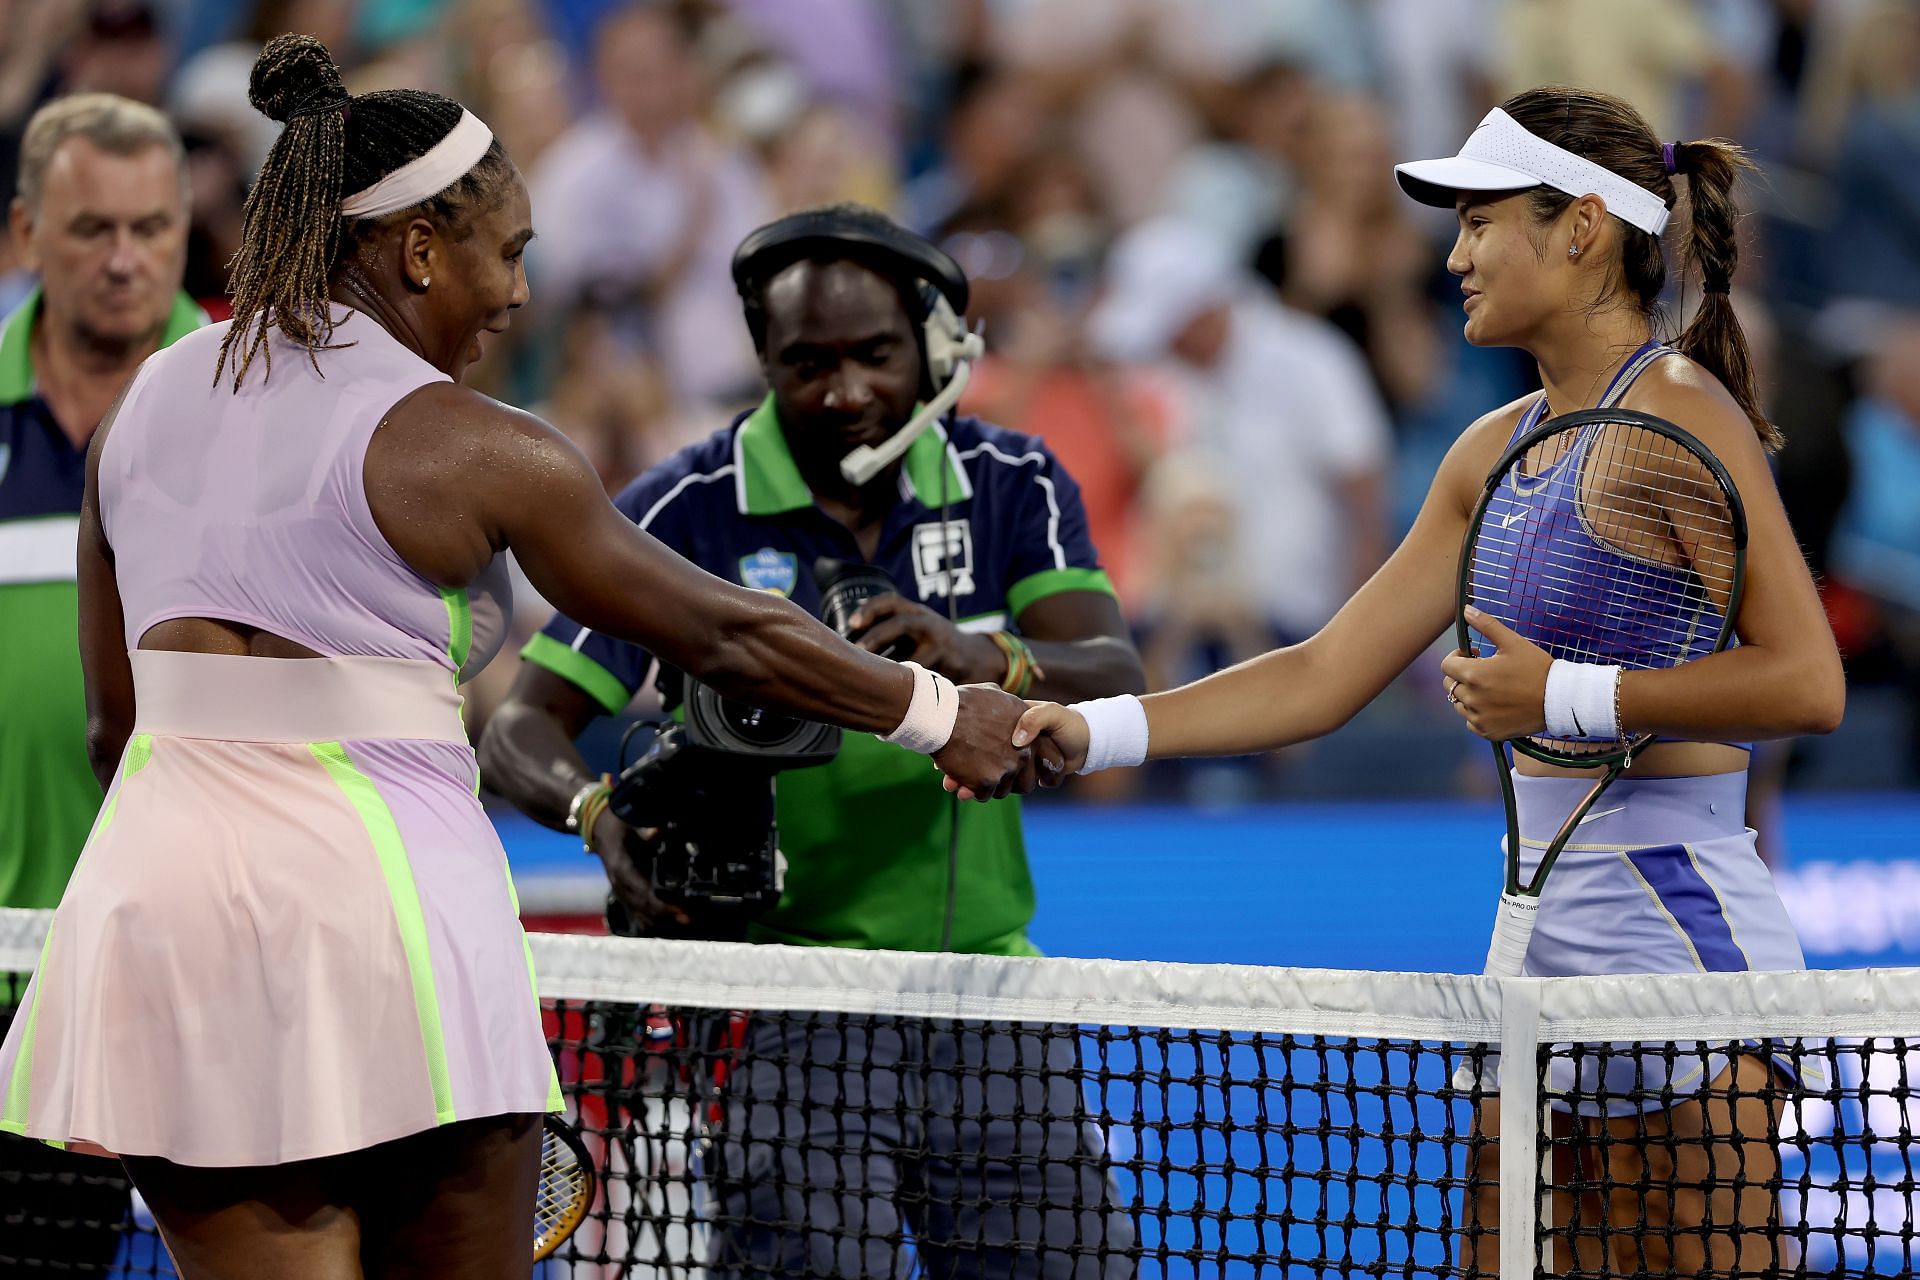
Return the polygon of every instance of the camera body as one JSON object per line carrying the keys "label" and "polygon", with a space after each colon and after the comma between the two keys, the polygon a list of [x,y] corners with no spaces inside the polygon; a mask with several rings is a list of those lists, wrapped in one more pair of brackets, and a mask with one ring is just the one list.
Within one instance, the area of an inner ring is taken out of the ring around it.
{"label": "camera body", "polygon": [[[668,708],[684,707],[684,720],[660,727],[646,752],[620,772],[608,805],[628,825],[658,831],[640,868],[660,897],[683,907],[694,920],[693,932],[702,936],[737,936],[746,922],[777,904],[785,879],[775,818],[774,780],[779,771],[823,765],[837,756],[842,734],[840,728],[766,710],[728,697],[665,666],[658,681]],[[821,618],[843,636],[850,635],[849,620],[865,600],[895,589],[887,575],[876,567],[821,558],[813,568],[822,591]],[[607,921],[615,934],[636,932],[621,904],[610,896]]]}
{"label": "camera body", "polygon": [[[774,713],[723,697],[706,685],[685,679],[685,722],[664,725],[639,759],[621,771],[608,805],[624,823],[660,832],[647,846],[652,860],[641,868],[662,898],[682,905],[704,929],[743,923],[777,903],[784,882],[775,820],[774,777],[779,771],[825,764],[837,755],[842,734],[839,728]],[[618,933],[625,913],[610,899],[609,924]]]}

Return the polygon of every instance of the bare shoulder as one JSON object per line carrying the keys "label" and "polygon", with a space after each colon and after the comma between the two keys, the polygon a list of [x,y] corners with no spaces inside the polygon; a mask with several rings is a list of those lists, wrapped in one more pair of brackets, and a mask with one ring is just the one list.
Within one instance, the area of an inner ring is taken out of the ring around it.
{"label": "bare shoulder", "polygon": [[451,445],[457,453],[481,450],[510,450],[560,438],[559,433],[537,416],[454,382],[435,382],[417,389],[390,409],[379,430],[392,435],[392,445],[441,454]]}
{"label": "bare shoulder", "polygon": [[433,383],[415,390],[387,412],[369,444],[364,471],[366,492],[376,523],[400,556],[429,579],[445,585],[463,585],[508,543],[504,526],[516,510],[573,498],[571,482],[585,464],[569,441],[538,417],[455,383]]}
{"label": "bare shoulder", "polygon": [[1655,360],[1635,382],[1621,403],[1625,407],[1661,417],[1693,434],[1715,454],[1731,465],[1763,462],[1765,456],[1757,432],[1736,400],[1714,375],[1683,354]]}

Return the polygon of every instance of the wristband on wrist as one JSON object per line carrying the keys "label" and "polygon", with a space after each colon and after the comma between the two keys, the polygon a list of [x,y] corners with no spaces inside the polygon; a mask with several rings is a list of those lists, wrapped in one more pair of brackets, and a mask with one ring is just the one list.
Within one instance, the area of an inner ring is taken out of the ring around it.
{"label": "wristband on wrist", "polygon": [[958,689],[950,680],[913,662],[899,664],[909,670],[914,678],[913,692],[905,715],[898,726],[880,740],[930,756],[945,747],[952,735],[958,715]]}
{"label": "wristband on wrist", "polygon": [[1089,744],[1086,761],[1078,773],[1085,774],[1112,767],[1133,767],[1145,762],[1148,748],[1148,724],[1144,707],[1139,697],[1132,694],[1073,703],[1069,708],[1079,713],[1086,721],[1089,731]]}
{"label": "wristband on wrist", "polygon": [[1015,696],[1025,698],[1037,680],[1044,679],[1044,672],[1035,660],[1030,647],[1019,636],[1007,631],[989,632],[990,637],[1006,656],[1007,668],[999,687]]}
{"label": "wristband on wrist", "polygon": [[1622,741],[1618,721],[1618,684],[1622,669],[1618,666],[1554,660],[1549,670],[1544,699],[1545,732],[1549,737],[1594,741]]}

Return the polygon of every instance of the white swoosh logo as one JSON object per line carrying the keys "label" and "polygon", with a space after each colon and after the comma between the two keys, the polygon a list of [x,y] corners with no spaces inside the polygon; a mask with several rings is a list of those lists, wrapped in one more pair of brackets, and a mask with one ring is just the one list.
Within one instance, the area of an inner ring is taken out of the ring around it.
{"label": "white swoosh logo", "polygon": [[1582,825],[1600,818],[1623,812],[1627,806],[1622,805],[1614,808],[1590,813],[1581,819],[1576,825]]}
{"label": "white swoosh logo", "polygon": [[1527,513],[1524,509],[1512,512],[1500,518],[1501,528],[1510,529],[1517,523],[1525,518]]}

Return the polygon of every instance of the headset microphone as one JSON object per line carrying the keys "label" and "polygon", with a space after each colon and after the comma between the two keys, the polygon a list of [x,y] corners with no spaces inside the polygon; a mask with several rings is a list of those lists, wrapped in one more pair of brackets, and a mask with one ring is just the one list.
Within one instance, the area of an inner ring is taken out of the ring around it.
{"label": "headset microphone", "polygon": [[839,464],[842,477],[856,487],[864,486],[888,466],[903,456],[915,440],[956,405],[970,380],[970,362],[984,354],[984,341],[978,333],[965,332],[958,342],[942,337],[955,347],[950,359],[952,370],[939,393],[889,438],[878,445],[860,445],[845,456]]}

